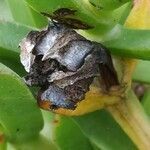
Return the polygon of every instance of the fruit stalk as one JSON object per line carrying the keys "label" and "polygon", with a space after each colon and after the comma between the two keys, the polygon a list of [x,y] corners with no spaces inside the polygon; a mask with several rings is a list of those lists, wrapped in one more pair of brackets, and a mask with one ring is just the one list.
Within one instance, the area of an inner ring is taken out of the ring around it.
{"label": "fruit stalk", "polygon": [[150,144],[150,124],[148,116],[145,113],[140,103],[132,91],[129,91],[127,96],[126,97],[121,99],[117,104],[110,106],[109,106],[106,108],[111,114],[117,122],[122,128],[126,133],[132,140],[140,150],[149,150]]}

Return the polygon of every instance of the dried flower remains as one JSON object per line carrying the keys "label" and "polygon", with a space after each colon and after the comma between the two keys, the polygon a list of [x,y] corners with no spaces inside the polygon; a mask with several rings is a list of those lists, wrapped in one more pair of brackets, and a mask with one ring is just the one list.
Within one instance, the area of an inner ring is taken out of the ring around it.
{"label": "dried flower remains", "polygon": [[98,43],[90,41],[80,35],[73,29],[68,26],[62,22],[53,23],[51,22],[47,29],[40,31],[32,31],[22,40],[20,44],[21,50],[20,58],[23,65],[28,73],[24,78],[27,85],[32,86],[39,86],[40,88],[38,95],[38,102],[40,106],[45,109],[52,110],[60,108],[71,109],[75,109],[78,102],[85,99],[85,95],[93,81],[95,77],[99,78],[103,88],[106,92],[111,86],[118,84],[118,81],[115,69],[114,69],[111,57],[108,50],[105,47]]}

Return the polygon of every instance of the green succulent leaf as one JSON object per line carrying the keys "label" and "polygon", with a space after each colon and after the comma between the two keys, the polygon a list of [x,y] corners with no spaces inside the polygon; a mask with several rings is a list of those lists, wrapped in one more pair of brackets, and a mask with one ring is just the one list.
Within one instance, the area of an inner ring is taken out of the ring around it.
{"label": "green succulent leaf", "polygon": [[99,148],[105,150],[114,150],[118,149],[118,147],[122,150],[127,150],[127,149],[131,150],[135,150],[137,149],[135,146],[128,137],[121,129],[117,123],[113,120],[109,113],[103,110],[99,111],[98,111],[79,117],[75,117],[73,118],[80,128],[85,136],[89,138],[89,140],[93,143]]}
{"label": "green succulent leaf", "polygon": [[8,6],[8,5],[5,0],[0,0],[0,11],[1,9],[0,16],[0,20],[7,21],[14,21],[10,10]]}
{"label": "green succulent leaf", "polygon": [[125,3],[131,0],[120,0],[122,1],[118,0],[112,0],[114,1],[110,0],[90,0],[90,3],[94,4],[92,5],[94,6],[98,9],[105,10],[111,10],[115,9],[119,7]]}
{"label": "green succulent leaf", "polygon": [[54,141],[56,142],[59,148],[59,149],[64,150],[93,150],[93,148],[90,141],[89,140],[82,132],[77,124],[69,117],[59,117],[59,119],[54,119],[54,127],[55,125],[54,133],[53,138],[54,136]]}
{"label": "green succulent leaf", "polygon": [[99,111],[97,111],[83,116],[73,117],[64,117],[60,116],[55,118],[53,122],[55,128],[54,133],[54,140],[60,148],[60,149],[65,150],[76,149],[83,150],[81,149],[91,150],[95,149],[100,150],[114,150],[118,149],[118,147],[122,150],[128,150],[126,149],[133,150],[137,150],[136,146],[134,145],[128,137],[121,129],[118,124],[114,121],[110,115],[110,114],[103,110]]}
{"label": "green succulent leaf", "polygon": [[149,68],[150,64],[150,61],[143,60],[139,60],[134,72],[133,76],[133,80],[136,81],[150,84],[150,72]]}
{"label": "green succulent leaf", "polygon": [[37,137],[39,133],[43,126],[43,122],[42,115],[39,108],[38,107],[34,98],[29,90],[20,77],[11,70],[2,64],[0,62],[0,125],[2,126],[3,130],[4,133],[8,140],[12,142],[24,142],[33,138]]}
{"label": "green succulent leaf", "polygon": [[[47,23],[47,19],[45,18],[37,12],[32,9],[32,8],[28,6],[26,2],[23,0],[19,1],[21,0],[5,0],[7,4],[8,5],[11,12],[11,14],[14,20],[14,22],[17,22],[21,24],[28,25],[28,26],[40,28],[46,25]],[[17,10],[16,8],[17,5]]]}
{"label": "green succulent leaf", "polygon": [[141,30],[131,29],[125,28],[119,25],[116,25],[112,31],[107,35],[106,36],[103,43],[108,47],[113,54],[119,55],[125,57],[136,58],[148,60],[150,59],[150,30]]}
{"label": "green succulent leaf", "polygon": [[57,150],[57,149],[53,143],[45,138],[45,136],[41,135],[39,136],[35,139],[31,139],[30,141],[21,143],[22,144],[17,143],[12,145],[10,145],[14,147],[14,150]]}
{"label": "green succulent leaf", "polygon": [[16,72],[21,75],[24,73],[24,70],[20,62],[19,55],[19,51],[20,51],[18,47],[20,42],[26,35],[31,29],[29,27],[14,23],[6,22],[2,21],[1,23],[0,21],[0,62],[1,62],[8,66]]}

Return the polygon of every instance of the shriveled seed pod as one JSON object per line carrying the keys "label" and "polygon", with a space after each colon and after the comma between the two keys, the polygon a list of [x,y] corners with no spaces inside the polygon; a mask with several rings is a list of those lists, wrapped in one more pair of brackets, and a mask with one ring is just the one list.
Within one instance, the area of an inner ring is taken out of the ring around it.
{"label": "shriveled seed pod", "polygon": [[111,57],[108,51],[105,47],[98,43],[89,41],[72,29],[69,28],[64,25],[59,23],[55,24],[51,23],[48,28],[42,31],[32,31],[28,34],[26,38],[22,40],[20,44],[21,50],[20,58],[23,65],[28,73],[25,77],[26,84],[30,86],[39,86],[40,90],[38,96],[38,100],[39,106],[45,109],[50,110],[66,109],[70,109],[74,110],[79,102],[85,99],[85,95],[89,90],[91,84],[96,77],[98,78],[102,86],[103,91],[107,91],[110,87],[114,85],[118,85],[118,81],[117,76],[115,70],[113,66]]}

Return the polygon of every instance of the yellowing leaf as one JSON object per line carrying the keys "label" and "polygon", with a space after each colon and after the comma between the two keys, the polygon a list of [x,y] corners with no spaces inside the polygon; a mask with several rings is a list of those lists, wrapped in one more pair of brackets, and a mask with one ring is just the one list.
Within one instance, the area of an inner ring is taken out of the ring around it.
{"label": "yellowing leaf", "polygon": [[133,9],[132,9],[130,14],[126,22],[125,26],[130,27],[128,28],[143,29],[149,29],[150,27],[150,18],[149,20],[150,16],[150,0],[134,0],[133,7]]}
{"label": "yellowing leaf", "polygon": [[[130,14],[127,19],[125,25],[126,27],[136,29],[149,29],[150,27],[150,0],[134,0],[133,5],[133,7],[130,13]],[[126,83],[130,84],[131,80],[131,76],[134,70],[137,63],[137,61],[133,59],[129,59],[131,60],[125,60],[125,64],[124,73],[123,82]]]}

